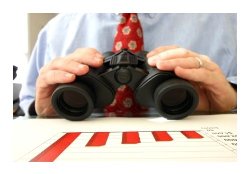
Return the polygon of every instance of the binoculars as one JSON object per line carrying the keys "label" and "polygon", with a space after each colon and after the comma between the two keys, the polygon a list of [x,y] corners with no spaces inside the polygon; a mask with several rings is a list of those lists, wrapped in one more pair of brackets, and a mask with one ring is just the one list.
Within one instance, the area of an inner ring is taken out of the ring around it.
{"label": "binoculars", "polygon": [[91,68],[87,74],[81,76],[77,76],[74,82],[67,84],[60,84],[55,90],[52,95],[52,104],[56,112],[61,116],[69,120],[76,121],[83,120],[89,117],[92,113],[94,109],[102,108],[112,103],[117,89],[123,85],[127,85],[133,89],[136,101],[142,106],[147,107],[154,107],[160,115],[168,119],[181,119],[192,113],[196,108],[199,101],[199,97],[193,86],[187,81],[176,76],[173,71],[162,71],[148,65],[146,56],[147,52],[143,51],[135,54],[126,49],[124,49],[117,53],[109,52],[104,53],[104,64],[99,68]]}

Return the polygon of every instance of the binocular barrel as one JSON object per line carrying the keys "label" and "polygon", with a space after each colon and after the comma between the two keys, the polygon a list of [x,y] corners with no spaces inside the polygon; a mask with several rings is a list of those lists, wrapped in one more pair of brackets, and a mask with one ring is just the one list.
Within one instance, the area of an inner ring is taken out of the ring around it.
{"label": "binocular barrel", "polygon": [[193,112],[197,106],[199,101],[198,95],[192,85],[185,81],[186,80],[176,79],[169,79],[161,84],[155,89],[154,96],[154,105],[157,110],[160,114],[168,119],[179,119],[183,118],[187,116]]}
{"label": "binocular barrel", "polygon": [[78,83],[73,83],[71,84],[65,84],[60,86],[56,88],[52,95],[52,105],[59,115],[69,120],[76,121],[84,120],[85,119],[90,116],[93,111],[94,108],[95,98],[96,97],[94,93],[87,85]]}
{"label": "binocular barrel", "polygon": [[[178,79],[169,79],[156,87],[153,91],[149,92],[153,100],[148,102],[148,98],[141,97],[138,101],[141,105],[148,106],[154,106],[159,113],[159,114],[168,119],[180,119],[185,117],[192,113],[195,109],[198,103],[198,96],[192,85],[184,80]],[[70,84],[65,84],[58,87],[54,92],[52,96],[52,104],[55,110],[63,117],[69,120],[76,121],[84,120],[90,116],[96,106],[95,102],[96,100],[96,92],[86,85],[79,83],[74,83]]]}

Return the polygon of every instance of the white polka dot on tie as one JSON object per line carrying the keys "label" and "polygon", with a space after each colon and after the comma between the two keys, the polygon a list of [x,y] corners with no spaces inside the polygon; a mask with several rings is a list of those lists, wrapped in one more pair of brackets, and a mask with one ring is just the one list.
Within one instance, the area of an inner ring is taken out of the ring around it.
{"label": "white polka dot on tie", "polygon": [[124,99],[123,102],[123,106],[126,108],[130,108],[133,104],[133,102],[131,98],[129,97],[128,97]]}
{"label": "white polka dot on tie", "polygon": [[138,37],[142,38],[142,31],[139,27],[136,32],[137,32]]}
{"label": "white polka dot on tie", "polygon": [[130,19],[133,23],[136,23],[138,20],[136,15],[132,15]]}
{"label": "white polka dot on tie", "polygon": [[128,26],[127,26],[122,29],[122,33],[125,35],[129,35],[131,31],[130,27]]}
{"label": "white polka dot on tie", "polygon": [[122,42],[120,41],[116,43],[115,48],[118,52],[122,47]]}
{"label": "white polka dot on tie", "polygon": [[137,45],[136,41],[131,40],[128,44],[129,49],[131,50],[135,50],[137,47]]}
{"label": "white polka dot on tie", "polygon": [[119,87],[118,90],[119,91],[123,91],[128,87],[125,85],[123,85]]}

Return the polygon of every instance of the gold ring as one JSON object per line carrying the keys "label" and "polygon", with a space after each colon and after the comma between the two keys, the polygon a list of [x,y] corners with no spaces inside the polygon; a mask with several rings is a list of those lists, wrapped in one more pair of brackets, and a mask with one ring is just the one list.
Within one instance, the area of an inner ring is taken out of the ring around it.
{"label": "gold ring", "polygon": [[198,57],[193,57],[198,61],[199,67],[198,68],[204,67],[203,66],[203,61]]}

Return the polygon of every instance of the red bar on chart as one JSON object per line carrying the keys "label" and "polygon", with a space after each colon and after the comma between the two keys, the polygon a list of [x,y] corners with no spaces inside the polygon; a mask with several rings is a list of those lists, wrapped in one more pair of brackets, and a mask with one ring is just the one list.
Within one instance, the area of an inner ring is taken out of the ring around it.
{"label": "red bar on chart", "polygon": [[165,131],[152,131],[152,135],[153,135],[155,140],[158,141],[171,141],[174,139]]}
{"label": "red bar on chart", "polygon": [[123,132],[122,135],[122,144],[135,144],[140,143],[140,139],[139,134],[138,132]]}
{"label": "red bar on chart", "polygon": [[186,137],[190,139],[197,139],[202,138],[204,137],[195,131],[181,131],[182,134]]}
{"label": "red bar on chart", "polygon": [[82,133],[78,132],[74,132],[72,133],[67,133],[60,138],[55,142],[43,151],[31,160],[30,162],[53,162],[68,146]]}
{"label": "red bar on chart", "polygon": [[93,136],[91,138],[86,145],[87,146],[102,146],[106,144],[109,134],[109,132],[95,132]]}

